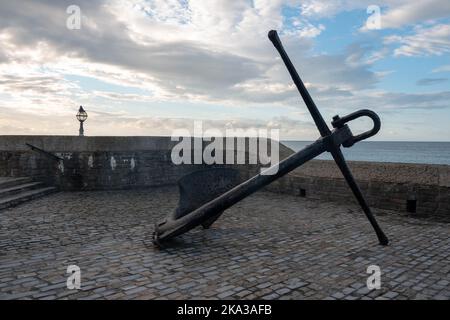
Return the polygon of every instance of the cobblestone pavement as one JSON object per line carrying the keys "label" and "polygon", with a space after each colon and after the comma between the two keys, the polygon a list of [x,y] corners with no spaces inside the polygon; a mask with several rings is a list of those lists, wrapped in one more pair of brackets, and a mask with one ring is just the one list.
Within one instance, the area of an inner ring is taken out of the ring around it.
{"label": "cobblestone pavement", "polygon": [[[179,299],[183,298],[246,299],[450,299],[450,239],[450,224],[409,218],[396,213],[377,211],[379,221],[393,243],[388,247],[379,246],[373,232],[361,211],[355,205],[340,205],[291,196],[260,192],[227,211],[210,230],[196,229],[175,240],[170,249],[156,250],[151,243],[152,225],[176,207],[177,190],[171,187],[136,191],[118,191],[79,193],[60,193],[0,212],[0,299]],[[66,289],[67,267],[74,264],[81,268],[81,291]],[[377,264],[381,269],[381,289],[369,291],[366,285],[368,265]]]}

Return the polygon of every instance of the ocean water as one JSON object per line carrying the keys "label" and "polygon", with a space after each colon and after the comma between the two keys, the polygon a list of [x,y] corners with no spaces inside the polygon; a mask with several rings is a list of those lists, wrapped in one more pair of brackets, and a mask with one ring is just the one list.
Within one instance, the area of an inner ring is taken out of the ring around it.
{"label": "ocean water", "polygon": [[[450,142],[389,142],[367,141],[362,141],[349,148],[341,148],[347,160],[360,161],[385,162],[415,163],[438,164],[443,164],[450,165]],[[298,151],[307,145],[313,143],[310,141],[282,141],[282,143],[295,151]],[[324,153],[315,159],[333,160],[329,153]]]}

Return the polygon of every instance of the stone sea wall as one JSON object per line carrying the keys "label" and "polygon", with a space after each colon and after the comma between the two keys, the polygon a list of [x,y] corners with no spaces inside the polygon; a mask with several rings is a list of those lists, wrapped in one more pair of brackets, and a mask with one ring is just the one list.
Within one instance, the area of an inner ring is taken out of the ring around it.
{"label": "stone sea wall", "polygon": [[[171,141],[171,137],[91,137],[62,136],[0,136],[0,176],[31,176],[57,185],[64,190],[87,190],[139,188],[174,184],[183,176],[191,172],[208,167],[201,159],[193,164],[186,164],[176,165],[172,162],[171,155],[173,148],[179,141]],[[240,170],[243,179],[248,178],[249,173],[257,170],[257,165],[239,165],[235,168]],[[32,151],[26,144],[30,144],[64,159],[63,161],[57,161],[40,152]],[[243,156],[248,164],[249,141],[247,137],[244,152],[231,152],[236,162],[238,154]],[[285,156],[291,151],[282,145],[280,153]],[[234,150],[231,146],[227,150],[226,143],[223,157],[224,161],[228,150]],[[191,159],[193,163],[195,158],[192,150]],[[194,150],[194,142],[191,138],[191,145]],[[209,143],[203,142],[203,149]],[[224,167],[228,165],[213,165]],[[270,142],[268,148],[270,153]]]}
{"label": "stone sea wall", "polygon": [[[171,141],[170,137],[87,137],[65,136],[0,136],[0,176],[32,176],[57,185],[64,190],[86,190],[139,188],[174,184],[183,176],[196,170],[208,167],[206,164],[176,165],[171,162],[172,148],[179,142]],[[420,215],[450,215],[450,166],[440,165],[357,162],[348,162],[364,194],[372,207]],[[355,201],[341,174],[333,161],[313,160],[265,188],[270,191],[292,194],[298,196],[329,201],[344,202]],[[257,165],[234,165],[241,172],[242,180],[259,171]],[[65,161],[56,161],[30,149],[26,142],[56,155]],[[280,144],[280,158],[286,158],[293,151]],[[245,158],[249,157],[247,141]]]}

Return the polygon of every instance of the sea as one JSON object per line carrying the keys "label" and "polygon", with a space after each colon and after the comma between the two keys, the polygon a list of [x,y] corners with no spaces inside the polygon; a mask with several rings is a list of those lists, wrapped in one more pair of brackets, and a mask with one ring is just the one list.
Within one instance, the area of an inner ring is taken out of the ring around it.
{"label": "sea", "polygon": [[[403,142],[397,141],[393,142],[379,141],[362,141],[349,148],[342,148],[344,155],[347,160],[360,161],[383,162],[411,163],[434,164],[441,164],[450,165],[450,142]],[[282,141],[282,143],[295,151],[299,151],[306,146],[312,143],[312,141]],[[332,160],[331,156],[327,151],[315,159]]]}

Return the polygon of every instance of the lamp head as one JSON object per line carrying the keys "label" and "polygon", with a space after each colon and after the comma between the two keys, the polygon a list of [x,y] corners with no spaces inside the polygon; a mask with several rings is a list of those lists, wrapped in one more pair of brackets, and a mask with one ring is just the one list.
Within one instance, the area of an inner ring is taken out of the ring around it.
{"label": "lamp head", "polygon": [[88,116],[86,112],[83,108],[84,107],[80,106],[79,110],[76,116],[76,119],[77,117],[78,121],[83,122],[88,118]]}

